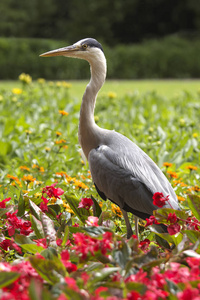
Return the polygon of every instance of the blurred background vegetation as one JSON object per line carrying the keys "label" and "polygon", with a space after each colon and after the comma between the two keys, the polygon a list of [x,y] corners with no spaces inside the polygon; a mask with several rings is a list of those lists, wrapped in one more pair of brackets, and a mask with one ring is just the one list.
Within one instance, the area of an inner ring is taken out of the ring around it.
{"label": "blurred background vegetation", "polygon": [[117,0],[113,1],[109,0],[30,0],[1,0],[0,5],[1,16],[0,21],[0,79],[16,79],[21,72],[30,73],[33,78],[42,77],[49,79],[85,79],[89,73],[87,62],[77,61],[66,60],[62,58],[44,59],[39,58],[39,54],[55,48],[65,46],[85,37],[92,37],[98,39],[103,45],[108,62],[108,77],[119,79],[154,78],[200,78],[200,1],[192,0]]}

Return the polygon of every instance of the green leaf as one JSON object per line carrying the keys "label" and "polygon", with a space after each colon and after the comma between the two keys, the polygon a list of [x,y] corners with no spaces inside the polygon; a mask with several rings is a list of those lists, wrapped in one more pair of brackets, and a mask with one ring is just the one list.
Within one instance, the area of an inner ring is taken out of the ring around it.
{"label": "green leaf", "polygon": [[67,241],[69,237],[69,226],[65,226],[64,237],[63,235],[62,244],[60,245],[65,246]]}
{"label": "green leaf", "polygon": [[19,278],[20,274],[16,272],[11,272],[1,271],[0,274],[0,288],[1,288],[5,287],[9,285]]}
{"label": "green leaf", "polygon": [[193,230],[183,230],[183,233],[185,233],[192,243],[196,243],[199,238],[200,240],[200,232]]}
{"label": "green leaf", "polygon": [[34,215],[39,221],[40,219],[40,213],[42,212],[40,208],[33,202],[29,199],[29,204],[30,210],[33,216]]}
{"label": "green leaf", "polygon": [[175,295],[179,292],[181,291],[179,287],[175,283],[170,280],[166,278],[165,279],[167,283],[168,289],[169,287],[169,292],[174,295]]}
{"label": "green leaf", "polygon": [[45,249],[41,246],[37,246],[36,244],[21,244],[20,247],[27,252],[34,254],[39,253]]}
{"label": "green leaf", "polygon": [[188,195],[188,198],[187,198],[189,206],[192,212],[196,218],[200,221],[200,197],[197,195]]}
{"label": "green leaf", "polygon": [[21,217],[22,216],[24,215],[25,211],[25,203],[24,198],[21,192],[20,195],[18,203],[18,209],[17,216]]}
{"label": "green leaf", "polygon": [[113,255],[113,257],[118,265],[123,269],[125,268],[125,266],[129,259],[130,253],[131,255],[131,250],[128,245],[123,239],[121,243],[118,248],[119,249],[114,250]]}
{"label": "green leaf", "polygon": [[11,152],[12,148],[11,144],[8,142],[6,142],[0,141],[0,155],[4,156],[7,155],[8,152]]}
{"label": "green leaf", "polygon": [[60,260],[55,256],[53,260],[51,259],[43,259],[33,256],[29,258],[29,259],[32,266],[44,280],[51,284],[55,284],[59,282],[60,281],[60,277],[63,277],[63,279],[66,275],[66,270],[64,266]]}
{"label": "green leaf", "polygon": [[102,212],[102,210],[100,206],[99,205],[98,201],[92,196],[91,195],[91,199],[92,199],[94,204],[93,207],[93,215],[98,217],[99,218]]}
{"label": "green leaf", "polygon": [[23,244],[35,244],[30,238],[24,235],[19,234],[15,234],[15,242],[20,245]]}
{"label": "green leaf", "polygon": [[32,224],[32,229],[34,230],[35,234],[37,237],[37,239],[41,239],[46,237],[45,236],[43,228],[41,221],[38,220],[34,215],[30,215],[30,220]]}
{"label": "green leaf", "polygon": [[54,227],[54,223],[46,214],[41,212],[40,214],[41,216],[41,221],[43,228],[44,233],[47,240],[48,241],[51,243],[51,242],[55,242],[56,240],[56,232]]}
{"label": "green leaf", "polygon": [[90,212],[84,208],[78,208],[78,206],[80,202],[75,196],[69,196],[65,194],[64,197],[65,195],[66,200],[68,203],[70,207],[74,212],[79,219],[84,225],[85,221],[85,219],[86,221],[89,215],[90,217]]}
{"label": "green leaf", "polygon": [[143,295],[146,291],[147,290],[147,286],[141,283],[135,282],[128,282],[126,285],[127,289],[131,291],[133,291],[133,290],[138,292],[139,293]]}
{"label": "green leaf", "polygon": [[43,251],[41,253],[42,256],[47,259],[54,259],[55,255],[56,257],[58,256],[57,252],[55,248],[50,247],[46,249],[43,249]]}
{"label": "green leaf", "polygon": [[115,272],[120,271],[120,268],[118,267],[107,267],[105,268],[104,268],[100,270],[95,272],[95,277],[92,281],[91,283],[94,284],[94,283],[103,281],[107,279],[107,277],[108,277]]}
{"label": "green leaf", "polygon": [[160,223],[166,223],[168,216],[169,213],[175,213],[178,218],[186,220],[188,217],[188,213],[182,210],[176,210],[169,208],[163,208],[159,209],[155,210],[154,209],[153,214]]}
{"label": "green leaf", "polygon": [[2,217],[8,212],[12,210],[12,207],[8,207],[6,208],[0,208],[0,217]]}

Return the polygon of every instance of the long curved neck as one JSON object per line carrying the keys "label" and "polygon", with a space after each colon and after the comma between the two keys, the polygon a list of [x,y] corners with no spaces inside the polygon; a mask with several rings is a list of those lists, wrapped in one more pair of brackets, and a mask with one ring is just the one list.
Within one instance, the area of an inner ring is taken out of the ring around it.
{"label": "long curved neck", "polygon": [[105,82],[107,66],[106,68],[106,60],[103,54],[89,61],[90,65],[91,74],[91,78],[89,83],[86,88],[85,92],[83,96],[82,101],[80,113],[79,128],[79,142],[81,146],[86,157],[88,158],[89,151],[93,148],[96,148],[98,145],[100,135],[99,128],[94,121],[94,111],[96,99],[98,92],[104,83]]}

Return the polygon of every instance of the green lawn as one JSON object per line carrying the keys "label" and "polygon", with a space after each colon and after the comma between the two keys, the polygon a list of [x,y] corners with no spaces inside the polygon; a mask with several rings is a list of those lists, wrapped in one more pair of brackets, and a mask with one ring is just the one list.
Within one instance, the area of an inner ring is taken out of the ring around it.
{"label": "green lawn", "polygon": [[[195,93],[200,91],[200,80],[196,79],[197,80],[122,80],[124,81],[118,80],[107,80],[105,84],[101,89],[100,93],[115,92],[119,98],[125,94],[132,94],[137,91],[144,93],[150,91],[155,91],[159,94],[163,96],[171,97],[181,93],[184,91],[189,91],[187,92]],[[70,81],[72,84],[71,90],[70,92],[71,96],[81,97],[84,91],[85,87],[89,80],[85,80],[83,81]],[[17,87],[21,86],[19,81],[0,81],[0,89],[3,88],[9,89],[13,88],[13,86]]]}

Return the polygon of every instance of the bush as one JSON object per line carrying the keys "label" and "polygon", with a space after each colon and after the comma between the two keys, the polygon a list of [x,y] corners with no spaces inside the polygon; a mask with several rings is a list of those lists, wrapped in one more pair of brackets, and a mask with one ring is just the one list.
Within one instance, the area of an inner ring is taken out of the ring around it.
{"label": "bush", "polygon": [[[104,44],[105,53],[108,61],[108,78],[124,79],[159,78],[196,78],[200,76],[200,60],[199,56],[200,50],[200,40],[196,39],[188,39],[175,36],[171,36],[158,40],[153,40],[145,41],[141,44],[129,45],[119,45],[111,49]],[[44,77],[47,79],[84,79],[89,77],[89,69],[87,63],[81,60],[72,61],[71,59],[65,59],[58,57],[52,59],[40,58],[38,55],[49,50],[58,48],[69,44],[68,42],[62,41],[35,39],[0,38],[0,79],[16,79],[20,73],[25,72],[31,74],[32,78]]]}

